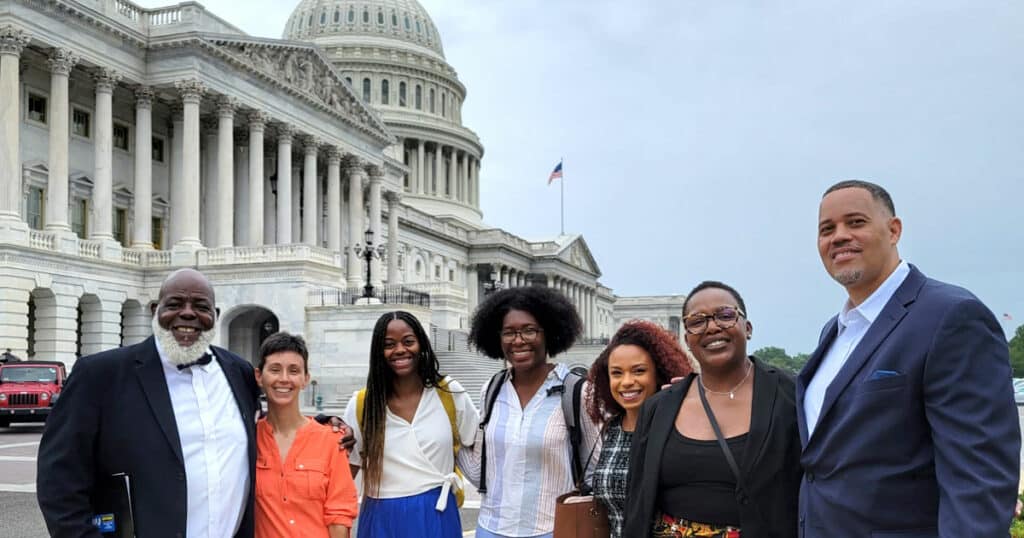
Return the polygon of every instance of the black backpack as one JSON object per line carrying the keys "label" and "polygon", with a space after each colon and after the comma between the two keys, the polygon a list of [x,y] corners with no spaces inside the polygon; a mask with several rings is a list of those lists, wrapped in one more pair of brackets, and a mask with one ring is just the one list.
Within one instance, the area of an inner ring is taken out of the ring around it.
{"label": "black backpack", "polygon": [[[571,367],[561,385],[557,385],[549,388],[547,395],[550,396],[557,393],[561,394],[561,405],[572,449],[572,472],[574,484],[579,484],[583,474],[583,460],[586,456],[582,455],[582,434],[579,409],[582,397],[583,382],[588,374],[587,369],[581,366]],[[491,418],[491,413],[501,387],[510,374],[510,369],[504,369],[496,373],[488,383],[483,402],[483,418],[479,426],[482,433]],[[478,489],[479,493],[486,493],[486,470],[487,462],[486,435],[481,435],[480,485]]]}

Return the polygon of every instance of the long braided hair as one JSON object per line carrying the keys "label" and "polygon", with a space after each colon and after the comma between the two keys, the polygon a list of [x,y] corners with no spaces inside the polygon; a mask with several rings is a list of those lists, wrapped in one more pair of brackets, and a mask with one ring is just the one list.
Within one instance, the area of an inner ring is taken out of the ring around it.
{"label": "long braided hair", "polygon": [[394,392],[395,373],[387,363],[384,353],[384,343],[389,323],[396,320],[402,321],[410,327],[419,344],[420,352],[416,360],[416,370],[425,388],[437,387],[443,377],[439,372],[439,363],[426,332],[416,317],[406,311],[394,311],[382,315],[377,321],[373,331],[370,352],[369,371],[366,384],[366,393],[360,425],[363,438],[362,470],[365,490],[369,496],[378,496],[382,473],[382,465],[387,415],[387,400]]}

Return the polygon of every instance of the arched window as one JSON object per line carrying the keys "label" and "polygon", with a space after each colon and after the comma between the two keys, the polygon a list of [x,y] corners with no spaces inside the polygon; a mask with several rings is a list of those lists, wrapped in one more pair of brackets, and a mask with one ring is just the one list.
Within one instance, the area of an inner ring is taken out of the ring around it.
{"label": "arched window", "polygon": [[378,10],[377,19],[377,24],[380,25],[384,25],[385,21],[384,14],[382,10]]}
{"label": "arched window", "polygon": [[352,81],[351,77],[346,76],[345,79],[350,86],[352,85]]}
{"label": "arched window", "polygon": [[399,87],[399,107],[407,107],[407,87],[406,82],[400,80]]}
{"label": "arched window", "polygon": [[396,13],[392,12],[391,18],[392,20],[392,26],[396,28],[398,27],[398,18]]}
{"label": "arched window", "polygon": [[314,22],[314,15],[311,13],[308,18],[308,22],[307,27],[310,28],[313,26]]}
{"label": "arched window", "polygon": [[422,86],[417,84],[415,88],[415,108],[418,110],[422,110]]}
{"label": "arched window", "polygon": [[337,25],[340,21],[340,9],[336,9],[334,13],[333,22]]}
{"label": "arched window", "polygon": [[369,24],[370,20],[370,15],[368,10],[364,8],[363,15],[362,14],[363,23],[365,24]]}
{"label": "arched window", "polygon": [[447,95],[446,93],[442,93],[441,104],[441,113],[442,117],[446,117],[446,113]]}
{"label": "arched window", "polygon": [[362,91],[363,99],[366,103],[370,103],[371,99],[371,82],[369,78],[364,78],[362,82]]}
{"label": "arched window", "polygon": [[408,16],[407,13],[404,17],[404,22],[405,30],[410,32],[411,28],[410,21]]}
{"label": "arched window", "polygon": [[416,20],[416,29],[417,33],[422,33],[422,29],[421,24],[419,20]]}
{"label": "arched window", "polygon": [[435,113],[435,91],[432,87],[429,91],[429,97],[428,101],[430,113]]}
{"label": "arched window", "polygon": [[383,79],[381,83],[381,97],[380,101],[382,105],[389,105],[389,82],[387,79]]}
{"label": "arched window", "polygon": [[354,8],[350,8],[348,12],[347,19],[348,23],[354,23],[355,19],[355,15]]}
{"label": "arched window", "polygon": [[324,12],[322,12],[320,18],[320,25],[322,26],[326,24],[326,11]]}

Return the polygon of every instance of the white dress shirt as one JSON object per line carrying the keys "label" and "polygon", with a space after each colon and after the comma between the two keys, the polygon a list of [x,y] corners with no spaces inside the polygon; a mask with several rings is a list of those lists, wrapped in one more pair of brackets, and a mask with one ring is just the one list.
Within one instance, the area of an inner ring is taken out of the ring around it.
{"label": "white dress shirt", "polygon": [[837,318],[837,335],[830,346],[808,385],[804,397],[804,409],[809,439],[817,425],[827,390],[852,352],[860,342],[872,324],[909,274],[909,264],[902,260],[897,267],[887,278],[868,298],[854,309],[847,299]]}
{"label": "white dress shirt", "polygon": [[180,370],[166,359],[157,339],[155,342],[164,370],[180,441],[185,468],[187,492],[187,538],[223,538],[235,535],[240,525],[245,510],[251,477],[248,456],[248,439],[241,413],[230,386],[218,360]]}

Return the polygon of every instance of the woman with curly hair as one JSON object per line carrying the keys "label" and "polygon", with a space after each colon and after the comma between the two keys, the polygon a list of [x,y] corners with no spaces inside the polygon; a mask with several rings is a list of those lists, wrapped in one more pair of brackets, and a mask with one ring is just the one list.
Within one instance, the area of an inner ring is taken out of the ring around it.
{"label": "woman with curly hair", "polygon": [[753,330],[744,301],[736,290],[722,282],[705,281],[690,291],[683,305],[685,342],[699,364],[700,370],[648,399],[639,414],[630,455],[627,495],[629,499],[623,535],[665,538],[687,536],[714,538],[791,538],[797,536],[797,502],[802,473],[799,460],[801,449],[796,417],[794,377],[746,354]]}
{"label": "woman with curly hair", "polygon": [[589,375],[591,391],[587,400],[588,411],[594,422],[603,423],[601,452],[594,472],[593,483],[593,494],[604,503],[608,510],[611,538],[621,538],[623,526],[630,447],[642,404],[673,378],[688,375],[691,370],[688,360],[676,336],[655,323],[639,320],[626,322],[615,334],[591,367]]}
{"label": "woman with curly hair", "polygon": [[352,477],[362,470],[363,504],[359,512],[358,535],[376,538],[422,537],[458,538],[463,534],[454,491],[462,489],[462,480],[455,472],[455,453],[463,445],[470,445],[478,428],[479,417],[470,397],[458,382],[440,374],[438,360],[418,319],[407,311],[385,313],[378,320],[373,331],[366,388],[355,393],[345,412],[345,421],[353,430],[355,446],[350,457]]}
{"label": "woman with curly hair", "polygon": [[[459,461],[471,482],[480,488],[481,445],[486,446],[485,477],[487,488],[482,495],[476,538],[511,537],[550,537],[554,529],[555,498],[573,489],[572,450],[562,406],[562,393],[570,371],[567,365],[547,360],[569,349],[582,331],[582,322],[572,303],[557,290],[540,286],[527,286],[501,290],[488,297],[474,312],[469,339],[483,354],[496,359],[505,359],[510,365],[496,394],[487,423],[473,449],[460,451]],[[588,419],[582,401],[577,411],[581,420],[582,444],[588,452],[598,440],[597,426]],[[481,400],[486,404],[486,385]]]}

